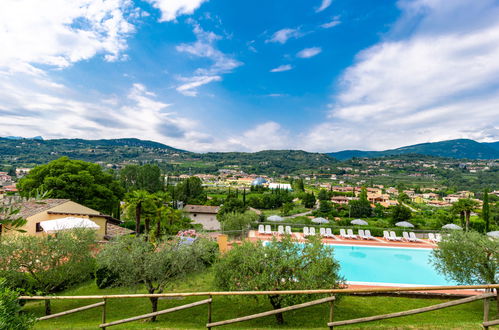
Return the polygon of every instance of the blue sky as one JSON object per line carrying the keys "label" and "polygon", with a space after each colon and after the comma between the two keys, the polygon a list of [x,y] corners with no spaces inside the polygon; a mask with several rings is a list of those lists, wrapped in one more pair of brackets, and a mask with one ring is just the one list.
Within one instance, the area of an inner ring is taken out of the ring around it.
{"label": "blue sky", "polygon": [[5,0],[0,3],[0,43],[6,47],[0,54],[0,135],[41,136],[45,138],[107,138],[134,137],[153,140],[192,151],[255,151],[267,149],[302,149],[310,151],[335,151],[345,149],[386,149],[410,144],[456,138],[470,138],[482,141],[497,141],[499,136],[499,7],[498,1],[444,0],[384,1],[313,0],[308,1],[150,0],[48,0],[41,3],[36,0]]}

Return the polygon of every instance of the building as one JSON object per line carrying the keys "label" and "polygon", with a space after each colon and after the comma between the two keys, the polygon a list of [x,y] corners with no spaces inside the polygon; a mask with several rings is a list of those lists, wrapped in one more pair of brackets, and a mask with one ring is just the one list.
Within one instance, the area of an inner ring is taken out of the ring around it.
{"label": "building", "polygon": [[204,229],[209,230],[221,230],[221,225],[216,216],[220,210],[220,206],[193,205],[187,204],[183,209],[186,214],[194,223],[202,225]]}
{"label": "building", "polygon": [[270,188],[268,189],[279,189],[288,190],[292,190],[292,188],[290,184],[278,183],[269,183],[268,187]]}
{"label": "building", "polygon": [[[100,227],[96,230],[98,240],[109,239],[115,236],[132,233],[132,231],[119,226],[121,221],[82,205],[67,199],[47,199],[43,200],[32,200],[15,203],[13,204],[20,209],[19,216],[26,219],[27,223],[19,229],[24,230],[27,235],[42,235],[46,234],[41,225],[41,222],[66,218],[75,220],[79,219],[89,219]],[[16,231],[5,231],[4,234],[19,233]]]}

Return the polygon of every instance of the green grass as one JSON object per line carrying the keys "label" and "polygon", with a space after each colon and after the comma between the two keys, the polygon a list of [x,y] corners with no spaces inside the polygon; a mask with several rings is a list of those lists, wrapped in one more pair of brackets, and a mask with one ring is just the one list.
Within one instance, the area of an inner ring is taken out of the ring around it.
{"label": "green grass", "polygon": [[[399,318],[361,324],[348,328],[405,329],[479,329],[482,318],[483,302],[474,302],[437,311]],[[436,304],[446,301],[441,299],[424,299],[389,297],[362,297],[346,296],[335,307],[335,320],[341,320],[395,312]],[[326,329],[330,307],[324,304],[290,312],[284,314],[285,324],[277,327],[274,316],[229,325],[221,328],[233,329]],[[203,305],[190,309],[160,316],[155,324],[144,320],[119,325],[112,328],[127,329],[143,328],[154,329],[205,329],[207,318],[207,306]],[[234,298],[217,296],[213,298],[213,322],[252,314],[272,309],[266,298],[255,299],[250,297]],[[97,308],[50,320],[37,322],[36,329],[96,329],[101,320],[101,309]],[[107,322],[151,312],[149,299],[135,298],[132,299],[109,299],[107,309]],[[176,283],[170,291],[179,292],[206,291],[215,291],[212,285],[213,275],[208,271]],[[60,295],[89,295],[135,293],[143,293],[143,291],[124,288],[98,289],[92,281],[65,292]],[[93,300],[52,300],[52,309],[54,313],[97,302]],[[159,305],[160,310],[205,299],[205,297],[189,297],[178,300],[160,300]],[[42,317],[44,309],[43,302],[32,302],[26,304],[24,310]],[[496,314],[495,303],[491,303],[491,319]]]}

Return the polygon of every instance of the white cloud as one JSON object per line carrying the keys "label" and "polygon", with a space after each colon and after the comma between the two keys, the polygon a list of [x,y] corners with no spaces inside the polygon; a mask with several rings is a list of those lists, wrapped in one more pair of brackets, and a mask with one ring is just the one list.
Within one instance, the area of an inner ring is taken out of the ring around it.
{"label": "white cloud", "polygon": [[331,5],[332,1],[333,0],[322,0],[321,5],[316,9],[316,13],[322,12],[322,11],[326,9]]}
{"label": "white cloud", "polygon": [[293,67],[290,65],[288,64],[284,64],[286,65],[281,65],[277,67],[270,70],[270,72],[279,72],[288,71],[292,69]]}
{"label": "white cloud", "polygon": [[[345,71],[340,82],[340,92],[334,96],[335,102],[331,107],[329,121],[314,128],[307,137],[309,146],[325,150],[351,148],[385,149],[409,144],[455,138],[476,138],[480,140],[497,140],[499,98],[499,24],[496,19],[499,14],[499,5],[486,1],[479,6],[473,1],[446,2],[421,0],[410,3],[409,7],[400,6],[406,11],[391,33],[398,34],[394,40],[388,39],[362,52],[357,56],[356,63]],[[469,24],[466,31],[457,21]],[[412,31],[408,37],[406,31]]]}
{"label": "white cloud", "polygon": [[278,43],[285,44],[288,40],[292,38],[296,39],[302,37],[304,34],[297,29],[285,28],[286,29],[282,29],[275,32],[270,39],[266,40],[266,43],[272,42],[274,43]]}
{"label": "white cloud", "polygon": [[145,0],[153,5],[152,6],[160,10],[161,12],[161,17],[159,21],[162,22],[175,20],[179,16],[184,15],[188,15],[193,14],[195,10],[199,8],[206,0]]}
{"label": "white cloud", "polygon": [[241,150],[241,149],[249,151],[274,150],[279,149],[289,148],[292,141],[289,131],[282,128],[280,124],[272,121],[257,125],[253,128],[246,131],[240,136],[228,138],[226,147],[228,147],[232,150]]}
{"label": "white cloud", "polygon": [[42,73],[31,65],[42,64],[62,68],[70,65],[75,62],[91,58],[97,54],[104,54],[106,60],[111,61],[118,59],[126,48],[126,39],[134,30],[134,26],[128,21],[128,17],[137,11],[132,9],[130,0],[49,0],[45,1],[31,0],[1,0],[0,5],[0,43],[2,47],[0,54],[0,70]]}
{"label": "white cloud", "polygon": [[339,16],[336,16],[330,21],[321,25],[322,28],[328,29],[336,26],[340,24],[341,24],[341,20],[340,20]]}
{"label": "white cloud", "polygon": [[214,63],[206,68],[198,68],[192,77],[179,77],[179,79],[185,83],[177,87],[177,91],[188,96],[197,96],[196,88],[211,82],[223,80],[220,75],[232,72],[236,68],[243,64],[232,57],[222,52],[215,47],[216,41],[221,39],[221,37],[212,32],[203,30],[198,24],[194,24],[194,29],[193,31],[197,38],[196,42],[185,44],[181,44],[176,47],[176,51],[189,54],[195,57],[210,59]]}
{"label": "white cloud", "polygon": [[302,58],[310,58],[315,56],[322,52],[322,49],[319,47],[312,47],[310,48],[306,48],[302,50],[297,53],[297,57]]}

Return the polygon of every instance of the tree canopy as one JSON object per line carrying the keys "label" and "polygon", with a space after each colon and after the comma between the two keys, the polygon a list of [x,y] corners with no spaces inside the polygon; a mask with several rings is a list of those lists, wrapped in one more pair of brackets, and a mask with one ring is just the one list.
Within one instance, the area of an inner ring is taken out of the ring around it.
{"label": "tree canopy", "polygon": [[[285,237],[281,241],[273,240],[270,244],[264,245],[260,242],[244,242],[240,245],[236,245],[221,258],[215,265],[215,282],[218,288],[225,290],[237,291],[254,290],[284,290],[330,288],[337,288],[342,281],[338,273],[340,265],[333,257],[333,248],[321,243],[320,239],[311,236],[310,242],[306,244],[297,244],[289,237]],[[308,295],[268,295],[270,302],[275,310],[285,306],[309,299]],[[283,314],[276,314],[277,323],[283,323]]]}
{"label": "tree canopy", "polygon": [[118,181],[114,179],[112,174],[104,172],[99,165],[79,160],[72,160],[67,157],[63,157],[43,165],[37,166],[25,177],[19,180],[18,187],[22,196],[28,197],[37,189],[44,191],[51,191],[51,197],[68,199],[86,206],[108,214],[112,214],[121,198],[123,197],[124,191]]}

